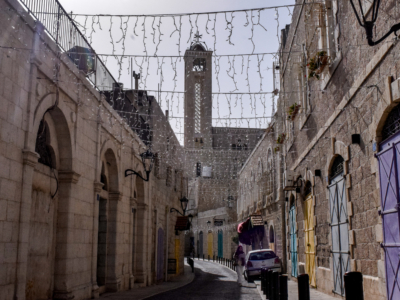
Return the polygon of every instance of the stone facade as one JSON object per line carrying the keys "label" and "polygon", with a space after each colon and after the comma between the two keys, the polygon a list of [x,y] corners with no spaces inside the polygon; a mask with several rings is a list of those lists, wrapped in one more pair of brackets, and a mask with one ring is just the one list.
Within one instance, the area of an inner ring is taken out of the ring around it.
{"label": "stone facade", "polygon": [[[287,272],[292,275],[293,262],[290,255],[291,251],[297,253],[297,273],[313,273],[311,284],[324,293],[341,295],[340,287],[335,286],[334,279],[335,265],[332,252],[337,243],[332,235],[334,224],[332,217],[331,189],[337,180],[343,180],[342,207],[347,217],[343,222],[347,228],[345,234],[349,249],[347,271],[357,271],[363,273],[365,299],[386,299],[385,253],[380,244],[383,240],[381,210],[381,186],[380,179],[386,175],[380,173],[375,155],[382,150],[382,129],[389,113],[399,102],[399,45],[393,34],[378,46],[371,47],[366,44],[364,29],[359,26],[349,1],[334,0],[311,4],[304,1],[296,1],[299,5],[294,8],[292,23],[282,31],[282,44],[279,67],[281,84],[274,129],[276,137],[285,133],[285,142],[281,147],[283,173],[282,186],[285,190],[285,217],[281,224],[285,226]],[[246,180],[257,182],[257,158],[267,156],[267,149],[255,151],[249,159],[250,166],[245,166],[240,175],[240,184],[246,185]],[[238,207],[239,220],[242,209],[251,211],[259,199],[257,191],[253,191],[251,203],[244,199]],[[381,16],[376,23],[376,36],[380,37],[391,28]],[[318,55],[324,56],[323,68],[319,68],[313,77],[311,58],[318,59]],[[394,1],[388,1],[379,9],[398,16]],[[289,210],[293,204],[295,217],[294,232],[290,229]],[[365,1],[364,10],[368,12],[372,5]],[[295,235],[295,249],[291,249],[290,242]],[[334,174],[340,160],[341,173]],[[352,140],[352,135],[359,135],[360,142]],[[274,170],[279,173],[279,166]]]}
{"label": "stone facade", "polygon": [[[16,49],[0,49],[0,122],[1,126],[0,149],[1,170],[0,183],[0,299],[89,299],[107,291],[114,292],[152,284],[175,275],[167,275],[168,258],[177,258],[178,273],[183,273],[183,234],[175,235],[175,215],[169,212],[170,207],[179,207],[179,200],[187,189],[187,182],[182,174],[183,166],[178,158],[179,149],[170,153],[168,149],[161,149],[162,142],[154,138],[154,150],[169,158],[169,164],[157,164],[158,173],[152,172],[148,183],[135,176],[124,177],[125,169],[133,169],[145,176],[140,155],[147,147],[140,137],[107,102],[107,98],[96,90],[86,77],[64,53],[57,58],[58,49],[41,24],[34,21],[15,0],[0,0],[1,39],[3,43]],[[165,119],[161,119],[165,134],[169,132],[173,149],[181,147]],[[58,81],[54,81],[55,65],[60,62]],[[152,112],[157,113],[156,101]]]}
{"label": "stone facade", "polygon": [[[259,240],[253,241],[253,245],[245,245],[245,251],[268,248],[274,250],[277,255],[281,258],[286,258],[285,219],[285,200],[282,188],[282,157],[281,152],[276,149],[276,131],[277,123],[272,122],[266,130],[264,134],[239,172],[238,179],[238,192],[239,196],[237,205],[238,221],[242,222],[249,218],[253,213],[261,213],[264,223],[264,238],[259,237]],[[285,260],[283,259],[283,265],[285,268]]]}

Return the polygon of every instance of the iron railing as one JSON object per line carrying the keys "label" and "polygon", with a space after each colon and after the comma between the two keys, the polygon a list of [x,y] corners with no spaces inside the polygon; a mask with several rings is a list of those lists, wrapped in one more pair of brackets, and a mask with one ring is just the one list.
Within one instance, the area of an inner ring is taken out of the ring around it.
{"label": "iron railing", "polygon": [[68,55],[78,68],[86,73],[88,79],[95,87],[98,91],[112,90],[113,85],[116,81],[77,26],[74,21],[61,5],[58,0],[18,0],[33,18],[43,24],[48,35],[59,47],[61,51],[67,53]]}

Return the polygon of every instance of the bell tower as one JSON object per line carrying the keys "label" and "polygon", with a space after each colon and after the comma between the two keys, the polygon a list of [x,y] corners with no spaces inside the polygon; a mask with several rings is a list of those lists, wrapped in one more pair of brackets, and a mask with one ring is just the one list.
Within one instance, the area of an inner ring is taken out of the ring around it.
{"label": "bell tower", "polygon": [[200,42],[201,35],[197,32],[190,48],[186,50],[184,58],[185,62],[185,90],[184,107],[185,111],[184,128],[184,146],[189,149],[203,149],[212,147],[212,55],[213,51],[208,51],[205,43]]}

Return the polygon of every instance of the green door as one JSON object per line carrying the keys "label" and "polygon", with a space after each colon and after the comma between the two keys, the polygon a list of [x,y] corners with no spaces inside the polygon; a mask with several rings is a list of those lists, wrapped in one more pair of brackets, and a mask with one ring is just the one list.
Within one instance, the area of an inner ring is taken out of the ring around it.
{"label": "green door", "polygon": [[223,232],[224,231],[220,230],[218,232],[218,255],[219,257],[223,257]]}

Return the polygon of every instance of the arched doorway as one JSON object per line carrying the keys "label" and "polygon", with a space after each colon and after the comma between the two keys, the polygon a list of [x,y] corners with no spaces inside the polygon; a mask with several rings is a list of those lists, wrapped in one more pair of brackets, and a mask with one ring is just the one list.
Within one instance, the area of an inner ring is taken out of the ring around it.
{"label": "arched doorway", "polygon": [[199,234],[199,244],[198,253],[200,257],[203,257],[204,252],[203,251],[203,233],[202,230]]}
{"label": "arched doorway", "polygon": [[305,193],[304,210],[304,223],[305,245],[306,268],[306,272],[309,276],[310,285],[316,287],[315,259],[315,243],[314,220],[314,209],[312,191],[312,187],[311,182],[308,181],[305,186],[305,190],[304,195]]}
{"label": "arched doorway", "polygon": [[298,260],[297,253],[297,234],[296,213],[295,200],[292,194],[290,202],[289,216],[290,238],[290,250],[291,270],[291,274],[293,277],[297,277],[297,264]]}
{"label": "arched doorway", "polygon": [[269,235],[269,247],[271,250],[275,252],[275,238],[274,229],[272,225],[270,226]]}
{"label": "arched doorway", "polygon": [[102,156],[100,180],[103,186],[98,199],[99,203],[98,224],[97,258],[97,263],[96,276],[100,294],[108,291],[116,291],[119,289],[118,284],[115,283],[117,278],[116,270],[117,262],[116,236],[117,224],[116,217],[118,209],[119,195],[118,176],[117,161],[113,149],[107,149]]}
{"label": "arched doorway", "polygon": [[210,258],[213,257],[213,233],[211,232],[209,232],[207,237],[208,249],[208,253],[207,253]]}
{"label": "arched doorway", "polygon": [[157,281],[159,282],[164,280],[164,230],[161,228],[158,229],[157,252]]}
{"label": "arched doorway", "polygon": [[223,232],[222,230],[218,230],[218,257],[223,257]]}
{"label": "arched doorway", "polygon": [[400,180],[400,169],[399,165],[400,161],[400,105],[398,105],[389,113],[382,130],[382,138],[383,142],[380,145],[380,151],[377,156],[379,167],[379,173],[381,200],[381,212],[383,231],[383,243],[381,244],[384,250],[386,275],[387,299],[400,299],[400,284],[398,275],[400,272],[400,237],[399,226],[400,218],[399,214],[400,198],[399,192]]}
{"label": "arched doorway", "polygon": [[350,270],[349,240],[347,206],[345,177],[344,176],[344,160],[342,156],[337,156],[333,162],[330,171],[330,185],[328,186],[329,192],[330,218],[332,246],[333,274],[334,292],[340,295],[344,296],[344,274]]}
{"label": "arched doorway", "polygon": [[[65,286],[71,283],[66,275],[70,272],[67,264],[72,263],[59,253],[65,253],[65,249],[69,247],[69,243],[72,233],[73,224],[71,224],[71,192],[76,182],[73,178],[80,178],[72,169],[72,155],[71,138],[68,123],[64,114],[58,106],[48,111],[45,107],[46,100],[42,104],[41,109],[36,111],[37,120],[34,127],[36,132],[35,150],[39,155],[39,160],[35,167],[32,180],[31,201],[27,214],[29,213],[29,226],[22,240],[26,241],[27,252],[26,273],[17,275],[26,277],[25,293],[27,298],[42,299],[51,299],[59,291],[66,294],[71,292]],[[61,175],[63,179],[59,180]]]}

